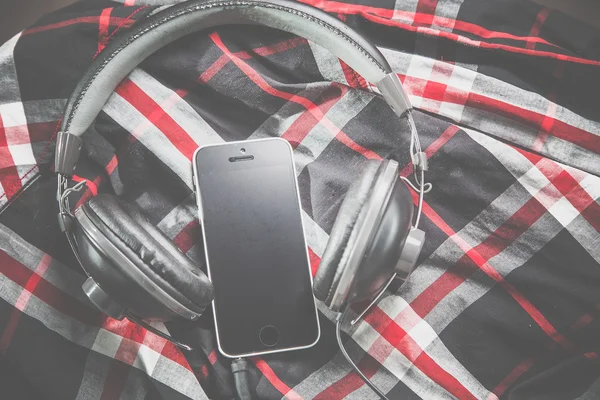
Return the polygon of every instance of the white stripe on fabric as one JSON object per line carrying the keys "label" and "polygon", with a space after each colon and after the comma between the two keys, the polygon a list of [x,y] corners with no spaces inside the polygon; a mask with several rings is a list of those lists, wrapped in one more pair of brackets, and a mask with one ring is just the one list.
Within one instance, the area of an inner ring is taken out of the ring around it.
{"label": "white stripe on fabric", "polygon": [[[548,110],[549,100],[537,93],[525,90],[495,78],[455,65],[451,81],[442,75],[430,76],[430,72],[438,61],[427,57],[381,48],[394,71],[405,74],[409,77],[418,78],[447,85],[452,83],[453,87],[465,96],[472,94],[478,94],[493,100],[502,101],[525,110],[537,113],[544,116]],[[539,133],[539,128],[528,126],[488,110],[465,107],[459,117],[460,106],[452,105],[447,108],[444,101],[434,103],[441,103],[431,111],[452,119],[457,123],[471,127],[526,147],[532,147]],[[563,146],[544,145],[543,153],[553,158],[586,170],[600,173],[600,162],[597,154],[551,135],[547,140],[561,142]],[[557,104],[554,119],[593,134],[600,135],[600,123],[583,117]],[[414,106],[418,109],[424,100],[417,87],[413,87],[404,85]],[[578,158],[570,157],[570,151],[576,151]],[[426,104],[430,105],[433,100],[427,100]]]}
{"label": "white stripe on fabric", "polygon": [[183,99],[174,91],[164,85],[144,71],[138,68],[129,75],[129,79],[139,87],[161,107],[161,111],[171,117],[198,146],[209,144],[220,143],[224,141],[205,120]]}
{"label": "white stripe on fabric", "polygon": [[163,133],[146,119],[147,118],[128,102],[116,93],[113,93],[103,110],[117,123],[129,132],[133,133],[136,127],[143,123],[148,123],[148,129],[143,133],[135,137],[151,152],[186,183],[191,190],[192,186],[192,174],[191,163],[173,144]]}

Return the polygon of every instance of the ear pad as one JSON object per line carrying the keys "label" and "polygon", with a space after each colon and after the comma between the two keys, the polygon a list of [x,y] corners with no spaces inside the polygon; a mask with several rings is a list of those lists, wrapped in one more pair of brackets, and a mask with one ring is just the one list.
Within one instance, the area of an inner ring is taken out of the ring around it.
{"label": "ear pad", "polygon": [[353,289],[347,299],[348,303],[372,300],[384,287],[394,273],[398,273],[397,278],[406,279],[409,273],[399,267],[406,241],[411,231],[414,208],[410,193],[405,183],[398,178],[394,184],[380,223],[374,235],[371,246],[366,252],[362,261],[361,268],[357,271]]}
{"label": "ear pad", "polygon": [[354,230],[360,214],[369,198],[382,162],[369,159],[360,177],[349,187],[332,228],[329,240],[313,282],[313,290],[315,297],[322,301],[329,306],[337,284],[347,261],[349,251],[353,245],[353,241],[356,237]]}
{"label": "ear pad", "polygon": [[[82,210],[93,224],[95,228],[133,263],[126,265],[118,265],[120,260],[111,260],[113,265],[104,268],[130,268],[132,264],[148,279],[178,302],[185,305],[194,312],[201,313],[212,300],[213,296],[212,284],[198,266],[194,264],[156,227],[149,222],[137,207],[110,194],[99,194],[91,199],[82,206]],[[103,271],[97,269],[93,272],[89,271],[93,278],[99,282],[107,280],[94,275],[103,274],[113,274],[115,271]],[[120,276],[118,287],[123,290],[123,280]],[[110,292],[110,286],[105,283],[103,290]],[[124,293],[117,293],[117,298],[123,298]],[[131,286],[140,287],[133,282]]]}

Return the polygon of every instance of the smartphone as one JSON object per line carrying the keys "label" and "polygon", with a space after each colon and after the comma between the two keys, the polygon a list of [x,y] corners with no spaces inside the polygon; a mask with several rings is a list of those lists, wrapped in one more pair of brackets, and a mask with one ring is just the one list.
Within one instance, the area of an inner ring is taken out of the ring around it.
{"label": "smartphone", "polygon": [[219,351],[225,356],[234,358],[309,348],[318,342],[320,331],[317,310],[312,290],[312,278],[302,221],[300,200],[291,147],[285,139],[271,138],[202,146],[193,155],[193,174],[200,222],[202,229],[208,275],[214,286],[213,310]]}

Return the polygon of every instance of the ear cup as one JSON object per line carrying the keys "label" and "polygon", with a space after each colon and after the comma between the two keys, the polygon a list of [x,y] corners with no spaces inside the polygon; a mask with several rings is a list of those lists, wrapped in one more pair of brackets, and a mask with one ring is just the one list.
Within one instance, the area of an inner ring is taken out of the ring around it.
{"label": "ear cup", "polygon": [[390,194],[389,198],[384,206],[384,212],[379,225],[376,230],[370,247],[365,254],[362,263],[361,268],[357,271],[352,292],[348,296],[347,303],[372,300],[384,287],[394,273],[398,273],[399,278],[406,279],[409,273],[398,267],[407,238],[411,232],[414,209],[410,193],[405,183],[397,179]]}
{"label": "ear cup", "polygon": [[[110,194],[98,194],[83,205],[81,210],[101,235],[110,241],[118,251],[132,262],[122,266],[118,259],[112,259],[112,269],[127,268],[137,268],[136,272],[141,274],[178,302],[185,305],[195,312],[200,313],[209,305],[213,297],[212,284],[204,273],[186,256],[156,227],[150,223],[137,207]],[[90,273],[97,282],[107,281],[104,277],[97,277]],[[119,287],[123,290],[123,278],[119,274]],[[111,288],[102,286],[103,290],[110,294]],[[96,270],[95,274],[107,274],[101,270]],[[131,282],[137,289],[141,288],[135,282]],[[110,275],[115,271],[109,271]]]}
{"label": "ear cup", "polygon": [[315,277],[313,288],[316,297],[321,300],[333,311],[341,311],[351,303],[374,299],[396,272],[400,272],[404,280],[410,272],[397,267],[403,258],[403,250],[411,231],[413,212],[413,206],[410,193],[407,187],[398,177],[398,163],[392,160],[385,160],[382,162],[370,161],[359,178],[350,188],[343,202],[331,232],[330,239]]}
{"label": "ear cup", "polygon": [[329,307],[338,282],[348,259],[349,250],[353,247],[352,241],[356,238],[355,230],[360,214],[369,198],[381,165],[380,161],[369,160],[365,166],[361,175],[348,189],[332,228],[329,240],[313,282],[313,290],[315,297],[322,301]]}

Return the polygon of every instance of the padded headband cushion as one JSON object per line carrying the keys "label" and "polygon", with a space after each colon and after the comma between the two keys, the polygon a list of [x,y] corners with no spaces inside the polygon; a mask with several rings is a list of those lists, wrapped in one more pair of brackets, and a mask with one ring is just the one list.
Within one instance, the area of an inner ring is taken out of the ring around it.
{"label": "padded headband cushion", "polygon": [[381,161],[369,160],[360,177],[350,187],[341,206],[332,229],[327,247],[322,258],[313,283],[313,289],[315,296],[329,306],[337,285],[348,260],[350,250],[353,248],[353,242],[356,238],[355,228],[364,206],[369,199],[381,165]]}
{"label": "padded headband cushion", "polygon": [[376,47],[356,32],[335,18],[314,7],[286,0],[197,0],[180,3],[153,15],[146,20],[135,25],[131,30],[108,45],[93,62],[68,101],[60,131],[81,136],[93,122],[116,87],[141,61],[162,47],[188,34],[207,28],[230,24],[251,24],[268,26],[301,36],[324,47],[343,60],[365,78],[369,82],[376,84],[392,71],[390,66]]}
{"label": "padded headband cushion", "polygon": [[100,194],[87,201],[84,205],[86,214],[102,234],[106,237],[122,252],[131,259],[138,268],[156,284],[178,301],[190,302],[203,309],[213,300],[212,285],[204,273],[186,256],[156,227],[150,223],[137,207],[109,194]]}

